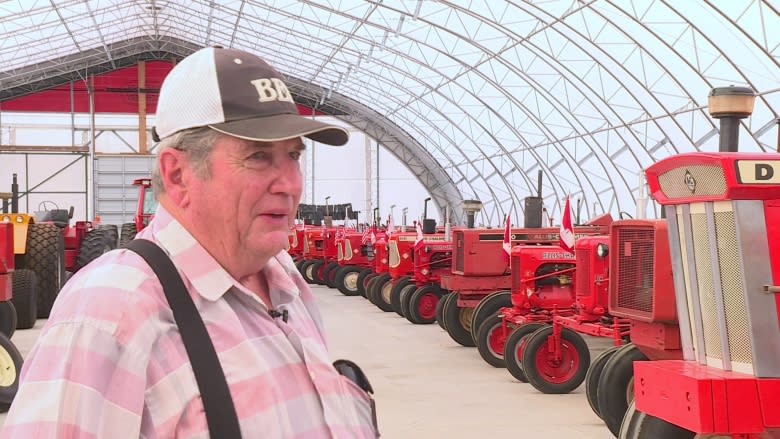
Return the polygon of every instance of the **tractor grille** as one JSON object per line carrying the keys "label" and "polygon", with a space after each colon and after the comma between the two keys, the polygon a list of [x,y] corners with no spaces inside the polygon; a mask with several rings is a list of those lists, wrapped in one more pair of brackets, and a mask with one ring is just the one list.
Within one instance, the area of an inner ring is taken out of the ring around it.
{"label": "tractor grille", "polygon": [[304,253],[307,254],[309,253],[309,243],[308,239],[304,234]]}
{"label": "tractor grille", "polygon": [[462,273],[464,270],[464,260],[465,256],[464,251],[464,234],[461,232],[455,232],[454,235],[455,253],[454,257],[455,259],[454,264],[455,270]]}
{"label": "tractor grille", "polygon": [[594,274],[591,270],[590,266],[591,256],[591,249],[586,247],[584,248],[578,248],[576,254],[577,272],[575,290],[577,295],[590,295],[591,286],[594,282],[593,276]]}
{"label": "tractor grille", "polygon": [[753,354],[750,334],[752,329],[749,323],[746,301],[744,267],[741,254],[750,253],[751,249],[739,250],[734,205],[731,201],[694,203],[689,205],[668,206],[676,211],[679,248],[672,248],[672,252],[680,252],[686,279],[695,274],[695,279],[685,283],[690,335],[697,358],[713,367],[753,374]]}
{"label": "tractor grille", "polygon": [[353,256],[353,250],[351,246],[351,242],[349,239],[345,239],[344,242],[344,259],[347,260],[351,260]]}
{"label": "tractor grille", "polygon": [[620,228],[615,231],[618,235],[618,269],[612,272],[610,276],[617,276],[617,306],[624,311],[630,310],[634,314],[651,316],[653,309],[654,249],[654,229],[650,228]]}
{"label": "tractor grille", "polygon": [[[685,198],[693,196],[722,195],[726,190],[726,181],[721,167],[717,165],[692,165],[694,166],[679,167],[666,172],[659,176],[659,183],[666,196],[670,198]],[[692,178],[693,191],[685,184],[679,184],[686,181],[686,174]]]}
{"label": "tractor grille", "polygon": [[337,259],[338,261],[342,260],[344,256],[343,254],[342,247],[342,243],[338,242],[340,243],[337,243]]}
{"label": "tractor grille", "polygon": [[388,261],[389,267],[397,267],[400,263],[400,253],[399,253],[397,241],[391,239],[388,244]]}
{"label": "tractor grille", "polygon": [[291,234],[292,238],[291,248],[295,248],[298,246],[297,231],[295,230],[293,230]]}

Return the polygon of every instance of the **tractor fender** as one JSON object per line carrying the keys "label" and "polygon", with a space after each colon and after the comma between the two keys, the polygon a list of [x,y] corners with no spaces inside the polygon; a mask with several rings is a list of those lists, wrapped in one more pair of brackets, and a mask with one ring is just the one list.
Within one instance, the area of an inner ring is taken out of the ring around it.
{"label": "tractor fender", "polygon": [[34,220],[31,215],[24,213],[12,213],[10,214],[2,214],[0,220],[9,222],[13,224],[14,242],[14,254],[25,254],[27,250],[26,247],[29,224],[34,223]]}

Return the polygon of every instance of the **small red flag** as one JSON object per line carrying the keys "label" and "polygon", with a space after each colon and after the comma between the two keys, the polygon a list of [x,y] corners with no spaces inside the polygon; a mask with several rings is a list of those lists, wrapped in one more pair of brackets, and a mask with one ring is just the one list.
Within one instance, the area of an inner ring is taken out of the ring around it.
{"label": "small red flag", "polygon": [[414,248],[416,249],[423,244],[423,233],[420,221],[415,224],[416,234],[416,238],[414,244]]}
{"label": "small red flag", "polygon": [[509,214],[507,214],[506,217],[504,233],[502,248],[505,261],[508,263],[510,259],[511,253],[511,220]]}
{"label": "small red flag", "polygon": [[564,208],[562,214],[560,229],[560,234],[559,245],[565,250],[574,253],[575,237],[573,231],[569,196],[567,195]]}

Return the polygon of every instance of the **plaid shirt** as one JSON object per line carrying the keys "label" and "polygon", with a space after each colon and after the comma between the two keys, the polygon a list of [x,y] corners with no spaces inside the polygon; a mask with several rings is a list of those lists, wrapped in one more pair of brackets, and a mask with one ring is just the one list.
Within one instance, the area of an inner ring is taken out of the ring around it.
{"label": "plaid shirt", "polygon": [[[208,438],[206,418],[192,369],[159,281],[140,256],[128,250],[111,251],[73,276],[61,291],[49,319],[22,370],[20,388],[3,428],[2,438],[72,437],[83,438]],[[180,224],[160,206],[154,220],[137,236],[154,241],[168,252],[202,316],[222,364],[245,438],[374,438],[369,399],[361,389],[335,371],[328,356],[321,319],[310,290],[284,250],[270,260],[264,269],[274,309],[288,309],[289,321],[271,317],[257,296],[234,280]]]}

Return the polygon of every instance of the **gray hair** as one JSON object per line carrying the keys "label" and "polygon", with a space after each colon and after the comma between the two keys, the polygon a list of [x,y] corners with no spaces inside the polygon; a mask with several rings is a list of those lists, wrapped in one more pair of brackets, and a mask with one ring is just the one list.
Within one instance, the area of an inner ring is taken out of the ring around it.
{"label": "gray hair", "polygon": [[[195,171],[197,177],[203,179],[208,179],[210,176],[210,155],[214,145],[223,135],[217,131],[211,129],[207,127],[200,127],[196,128],[183,130],[161,140],[158,146],[158,151],[162,151],[166,148],[173,148],[184,152]],[[155,197],[159,199],[159,195],[163,194],[165,190],[159,168],[159,162],[155,160],[152,172],[152,187]]]}

